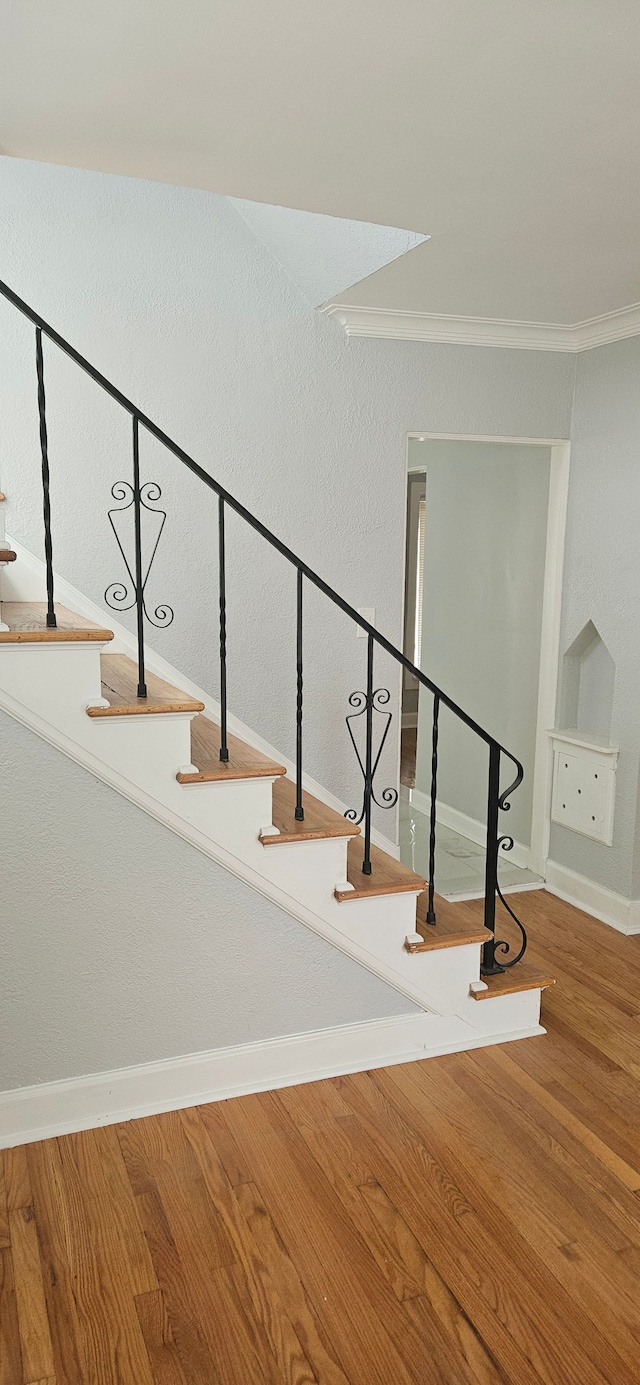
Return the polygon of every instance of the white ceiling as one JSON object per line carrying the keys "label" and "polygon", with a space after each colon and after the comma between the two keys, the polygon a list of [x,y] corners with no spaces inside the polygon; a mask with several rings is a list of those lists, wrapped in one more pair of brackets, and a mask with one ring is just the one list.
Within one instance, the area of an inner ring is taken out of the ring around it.
{"label": "white ceiling", "polygon": [[633,0],[268,0],[0,0],[0,153],[204,187],[234,196],[426,232],[432,238],[344,295],[353,304],[418,312],[572,324],[640,302],[640,2]]}

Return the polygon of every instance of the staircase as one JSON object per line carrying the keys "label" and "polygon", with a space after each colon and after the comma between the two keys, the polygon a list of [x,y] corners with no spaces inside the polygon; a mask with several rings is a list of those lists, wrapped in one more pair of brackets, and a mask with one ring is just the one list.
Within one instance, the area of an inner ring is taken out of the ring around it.
{"label": "staircase", "polygon": [[[287,548],[7,287],[0,283],[0,292],[35,326],[44,523],[44,564],[23,553],[5,537],[5,514],[11,499],[0,496],[0,707],[47,740],[400,991],[433,1017],[441,1048],[458,1049],[538,1033],[541,990],[553,981],[522,962],[527,936],[497,887],[497,855],[513,843],[499,831],[499,818],[523,778],[520,763],[459,708],[379,632]],[[56,601],[50,505],[43,338],[50,340],[122,405],[132,418],[132,481],[114,483],[112,495],[133,513],[133,554],[127,554],[111,511],[109,517],[124,562],[125,581],[105,593],[106,604],[136,611],[136,637],[106,620],[78,593],[65,606]],[[149,614],[144,591],[153,557],[143,555],[141,513],[159,499],[156,487],[140,480],[139,429],[152,433],[218,497],[220,704],[184,685],[177,670],[161,677],[161,662],[145,646],[145,625],[170,623],[169,607]],[[297,570],[296,766],[288,766],[238,733],[226,699],[226,595],[225,513],[232,508]],[[367,638],[367,691],[352,694],[348,728],[363,777],[362,813],[342,813],[306,788],[303,770],[303,590],[309,581],[360,626]],[[433,697],[431,846],[428,881],[411,871],[373,841],[372,806],[394,806],[398,791],[386,788],[377,798],[376,771],[390,722],[388,690],[375,687],[373,658],[379,646],[410,670]],[[483,924],[435,895],[435,811],[438,765],[438,718],[441,704],[449,708],[487,744],[489,761],[487,873]],[[496,898],[501,899],[522,939],[517,949],[495,938]],[[509,788],[501,789],[501,767],[508,760],[516,771]],[[364,733],[361,749],[350,722],[361,716]],[[37,586],[46,595],[46,601],[32,599]],[[377,748],[375,722],[384,727]]]}

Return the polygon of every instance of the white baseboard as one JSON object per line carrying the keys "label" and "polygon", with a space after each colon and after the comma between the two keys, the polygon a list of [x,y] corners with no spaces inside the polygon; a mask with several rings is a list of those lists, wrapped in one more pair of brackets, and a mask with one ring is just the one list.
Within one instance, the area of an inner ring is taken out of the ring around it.
{"label": "white baseboard", "polygon": [[[466,891],[455,891],[443,890],[441,895],[451,903],[465,902],[484,898],[484,887]],[[544,880],[540,880],[508,886],[501,884],[501,892],[503,896],[541,890],[545,888]]]}
{"label": "white baseboard", "polygon": [[640,900],[629,900],[558,863],[548,860],[546,864],[546,887],[548,891],[604,922],[618,931],[628,935],[640,933]]}
{"label": "white baseboard", "polygon": [[[457,809],[438,800],[436,806],[437,820],[444,826],[482,847],[486,848],[486,824],[469,816]],[[514,840],[513,850],[504,854],[504,858],[519,868],[532,869],[530,847]],[[417,809],[429,816],[431,809],[430,797],[421,790],[413,789],[410,792],[410,800]]]}
{"label": "white baseboard", "polygon": [[[5,580],[4,600],[46,601],[45,564],[19,543],[7,538],[7,542],[16,553],[18,560]],[[205,710],[219,725],[220,719],[220,704],[145,643],[145,659],[147,668],[161,678],[185,691],[189,696],[204,703]],[[100,627],[105,628],[105,610],[88,599],[70,583],[54,573],[56,599],[69,609],[91,620]],[[228,730],[272,760],[284,765],[290,777],[295,778],[295,764],[229,712]],[[137,656],[136,637],[109,613],[107,625],[115,634],[110,649],[111,653],[125,653],[135,660]],[[303,776],[304,789],[343,816],[348,807],[306,772]],[[399,846],[373,827],[371,837],[373,844],[399,861]]]}
{"label": "white baseboard", "polygon": [[220,1049],[87,1076],[0,1092],[0,1149],[96,1127],[247,1094],[514,1040],[546,1033],[540,1025],[492,1035],[482,1034],[456,1016],[440,1016],[416,1012],[404,1016],[377,1020]]}

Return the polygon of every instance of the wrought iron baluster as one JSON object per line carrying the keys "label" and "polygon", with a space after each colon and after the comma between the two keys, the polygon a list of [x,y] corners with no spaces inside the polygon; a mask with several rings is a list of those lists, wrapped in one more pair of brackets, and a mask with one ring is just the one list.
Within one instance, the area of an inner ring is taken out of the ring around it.
{"label": "wrought iron baluster", "polygon": [[371,854],[371,817],[373,786],[373,765],[372,761],[373,739],[373,674],[374,644],[373,637],[369,633],[367,651],[366,731],[365,765],[364,784],[364,819],[365,827],[362,872],[366,875],[371,875],[372,871]]}
{"label": "wrought iron baluster", "polygon": [[[375,778],[392,720],[392,712],[387,710],[390,699],[390,691],[383,687],[373,690],[373,659],[374,637],[368,634],[367,667],[367,692],[359,690],[352,693],[349,698],[349,706],[356,709],[347,715],[346,722],[348,732],[364,781],[362,808],[359,813],[355,807],[345,811],[345,817],[359,825],[365,820],[365,848],[363,860],[363,872],[371,874],[370,843],[371,812],[373,804],[383,809],[393,808],[397,804],[399,795],[397,789],[388,787],[376,793]],[[351,725],[360,717],[365,717],[365,739],[364,758]],[[375,756],[373,747],[374,711],[382,718],[384,724]]]}
{"label": "wrought iron baluster", "polygon": [[297,666],[296,738],[296,796],[295,819],[303,822],[304,816],[302,778],[302,735],[303,713],[303,576],[302,569],[298,566],[297,573],[297,644],[296,648]]}
{"label": "wrought iron baluster", "polygon": [[[140,415],[134,412],[132,416],[132,435],[133,471],[132,482],[118,481],[112,485],[111,494],[121,504],[107,511],[110,525],[126,570],[126,580],[112,583],[105,590],[104,598],[107,605],[118,611],[127,611],[136,608],[136,621],[138,648],[138,697],[147,698],[144,640],[144,618],[157,629],[167,628],[175,618],[172,608],[166,603],[161,603],[150,613],[146,603],[146,590],[149,577],[166,521],[166,511],[155,507],[163,492],[157,482],[140,482]],[[143,555],[142,510],[156,517],[158,524],[154,542],[145,568]],[[125,535],[126,522],[115,519],[119,516],[128,515],[131,510],[133,514],[133,560],[126,555],[128,546]]]}
{"label": "wrought iron baluster", "polygon": [[147,698],[147,690],[145,678],[144,634],[144,582],[142,565],[141,516],[141,499],[139,453],[139,419],[135,414],[132,421],[133,427],[133,490],[135,550],[135,597],[137,616],[138,660],[138,681],[137,696],[143,698]]}
{"label": "wrought iron baluster", "polygon": [[51,526],[50,485],[46,407],[42,334],[40,327],[36,327],[36,361],[38,392],[39,426],[40,436],[43,497],[44,538],[47,596],[47,609],[46,624],[48,628],[56,628],[57,624],[54,606],[54,590],[53,557]]}
{"label": "wrought iron baluster", "polygon": [[[498,822],[500,791],[500,747],[493,741],[490,746],[487,811],[487,830],[485,880],[484,927],[494,935],[495,923],[497,880],[498,842],[499,837]],[[484,944],[481,970],[483,975],[496,975],[502,970],[495,958],[495,940],[493,936],[491,940]]]}
{"label": "wrought iron baluster", "polygon": [[226,621],[226,564],[225,541],[225,514],[223,497],[219,496],[219,633],[220,655],[220,690],[221,728],[220,761],[227,764],[229,760],[227,721],[227,644]]}
{"label": "wrought iron baluster", "polygon": [[527,936],[525,928],[502,894],[498,879],[498,865],[500,850],[511,851],[515,840],[509,835],[499,835],[498,819],[500,810],[510,811],[509,796],[522,783],[523,773],[522,766],[516,761],[517,772],[515,780],[501,794],[500,783],[501,747],[492,742],[490,755],[487,834],[487,856],[485,886],[485,926],[495,934],[496,895],[520,931],[522,944],[514,956],[510,955],[512,950],[508,941],[493,938],[483,946],[481,975],[497,975],[514,966],[522,959],[527,947]]}
{"label": "wrought iron baluster", "polygon": [[434,904],[435,882],[436,824],[438,752],[439,718],[440,697],[435,693],[433,707],[432,743],[431,783],[430,824],[429,854],[428,904],[426,923],[435,927],[436,921],[436,916]]}

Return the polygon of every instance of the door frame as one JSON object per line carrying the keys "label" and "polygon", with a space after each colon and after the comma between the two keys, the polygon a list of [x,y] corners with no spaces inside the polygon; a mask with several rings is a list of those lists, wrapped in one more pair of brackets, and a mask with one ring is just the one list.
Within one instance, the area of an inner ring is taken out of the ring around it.
{"label": "door frame", "polygon": [[[406,474],[409,475],[409,440],[474,442],[550,448],[551,456],[549,494],[547,517],[536,732],[533,776],[531,844],[529,849],[516,846],[512,857],[514,864],[526,866],[544,878],[549,847],[553,761],[553,750],[549,733],[555,723],[560,654],[560,636],[571,445],[569,439],[520,437],[461,433],[442,433],[425,430],[412,430],[406,436]],[[425,470],[413,466],[412,471]]]}

